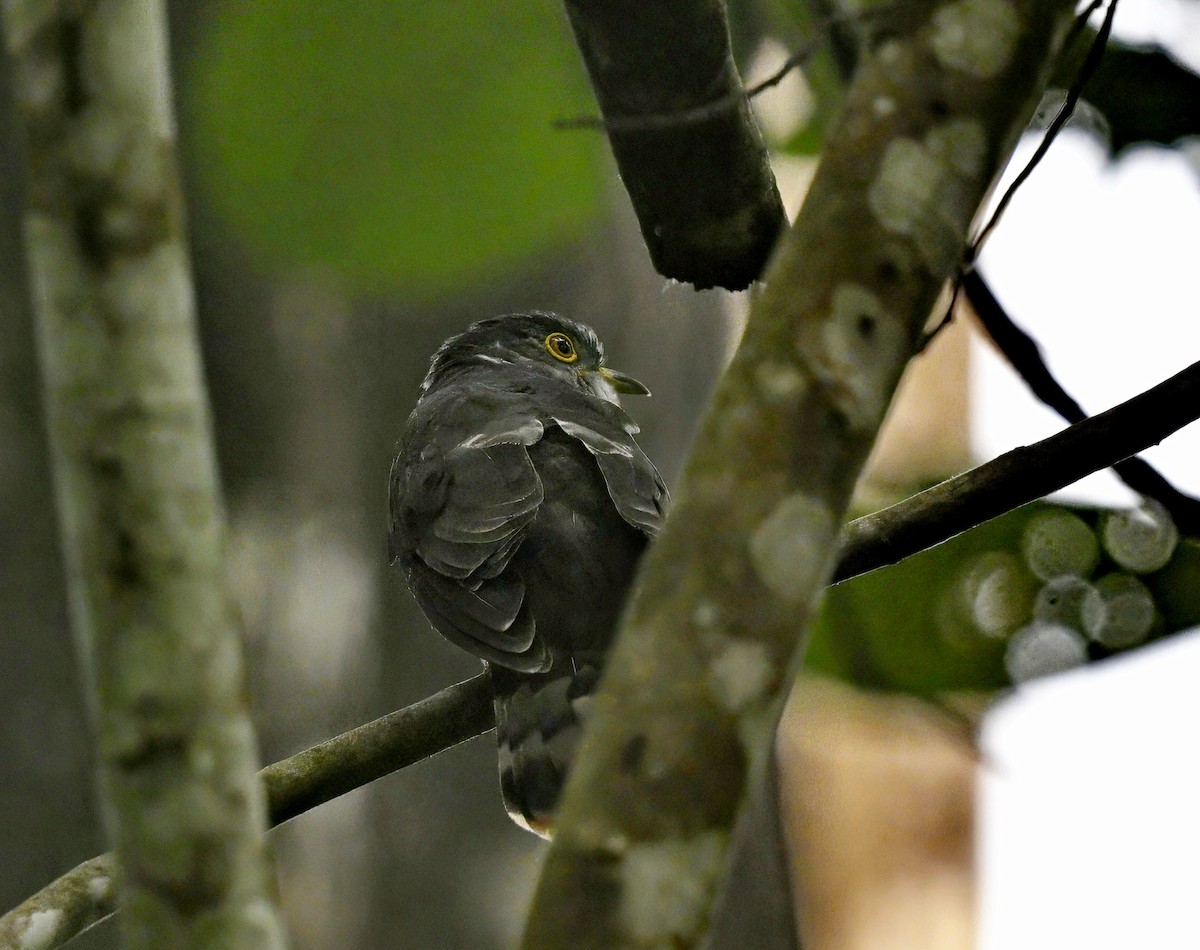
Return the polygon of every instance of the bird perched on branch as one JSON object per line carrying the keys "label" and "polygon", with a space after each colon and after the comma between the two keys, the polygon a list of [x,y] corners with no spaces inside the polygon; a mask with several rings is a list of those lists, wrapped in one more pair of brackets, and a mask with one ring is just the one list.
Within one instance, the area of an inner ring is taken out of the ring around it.
{"label": "bird perched on branch", "polygon": [[660,475],[634,439],[638,428],[619,406],[618,393],[649,395],[642,383],[605,367],[602,346],[591,327],[551,314],[534,312],[482,320],[444,343],[434,355],[417,404],[404,429],[390,479],[391,548],[424,615],[443,636],[486,661],[493,685],[501,785],[506,807],[515,822],[546,835],[591,692],[595,687],[641,553],[662,524],[670,499]]}

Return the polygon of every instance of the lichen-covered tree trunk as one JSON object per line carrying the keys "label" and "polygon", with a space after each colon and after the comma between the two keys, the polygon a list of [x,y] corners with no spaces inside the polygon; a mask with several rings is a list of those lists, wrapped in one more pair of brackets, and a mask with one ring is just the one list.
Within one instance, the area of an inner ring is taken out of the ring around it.
{"label": "lichen-covered tree trunk", "polygon": [[959,264],[972,217],[1035,105],[1073,6],[1066,0],[913,0],[873,20],[860,67],[800,217],[778,248],[740,346],[697,437],[669,523],[650,554],[599,692],[565,798],[525,938],[525,948],[693,947],[704,940],[734,821],[766,756],[780,707],[803,651],[802,632],[817,594],[828,580],[848,500],[892,395],[940,289]]}
{"label": "lichen-covered tree trunk", "polygon": [[[238,623],[223,579],[224,522],[196,337],[192,288],[177,184],[164,9],[160,0],[104,0],[67,4],[45,0],[4,0],[5,43],[14,63],[14,87],[28,136],[29,181],[25,233],[72,616],[92,695],[99,744],[100,786],[122,873],[122,928],[128,947],[271,948],[285,945],[261,838],[266,819],[263,795],[255,777],[256,741],[244,702]],[[30,909],[21,943],[57,926],[54,908]]]}

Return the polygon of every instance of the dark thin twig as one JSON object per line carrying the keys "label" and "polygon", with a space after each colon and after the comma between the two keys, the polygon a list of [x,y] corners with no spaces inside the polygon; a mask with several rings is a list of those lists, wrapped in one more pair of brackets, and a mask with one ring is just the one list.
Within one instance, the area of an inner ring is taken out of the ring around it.
{"label": "dark thin twig", "polygon": [[[983,276],[976,270],[963,277],[963,289],[981,324],[1003,355],[1025,382],[1036,397],[1070,423],[1078,423],[1088,418],[1088,414],[1065,390],[1052,374],[1043,357],[1037,342],[1016,324],[995,297]],[[1114,471],[1128,487],[1163,504],[1181,531],[1190,536],[1200,536],[1200,500],[1178,490],[1150,464],[1139,458],[1131,458],[1113,465]]]}
{"label": "dark thin twig", "polygon": [[[1085,85],[1094,73],[1107,45],[1117,0],[1110,0],[1102,26],[1095,37],[1081,68],[1054,118],[1048,126],[1036,151],[1004,193],[995,210],[972,243],[967,247],[962,264],[955,278],[951,298],[942,319],[922,340],[919,352],[924,350],[941,331],[953,321],[956,303],[961,293],[964,274],[972,271],[985,243],[998,224],[1003,214],[1018,190],[1030,176],[1073,114]],[[1068,50],[1083,31],[1091,15],[1103,4],[1104,0],[1094,0],[1075,18],[1061,50]]]}
{"label": "dark thin twig", "polygon": [[677,128],[706,121],[723,112],[736,109],[742,101],[751,99],[780,83],[791,71],[804,65],[819,47],[823,39],[822,34],[809,41],[799,50],[790,55],[781,67],[766,79],[740,92],[730,94],[695,107],[666,113],[614,117],[607,120],[601,117],[587,116],[555,120],[552,126],[558,130],[570,130],[587,129],[622,132],[644,131]]}
{"label": "dark thin twig", "polygon": [[[972,268],[985,243],[995,229],[1015,194],[1041,162],[1056,138],[1073,114],[1084,87],[1095,71],[1107,45],[1118,0],[1109,0],[1104,19],[1075,80],[1072,84],[1062,105],[1047,128],[1034,154],[1003,194],[994,211],[969,248],[967,256],[966,269]],[[1073,22],[1072,30],[1063,46],[1064,51],[1074,41],[1086,24],[1088,18],[1104,0],[1094,0]]]}
{"label": "dark thin twig", "polygon": [[936,545],[990,519],[1060,489],[1093,472],[1109,467],[1159,442],[1200,417],[1200,363],[1195,363],[1166,381],[1105,412],[1089,418],[1031,446],[1022,446],[970,471],[943,482],[900,503],[849,523],[845,529],[841,556],[834,574],[834,583],[883,567]]}
{"label": "dark thin twig", "polygon": [[894,4],[886,4],[879,8],[847,14],[843,13],[825,17],[814,26],[814,35],[788,57],[778,69],[765,79],[741,91],[724,96],[695,107],[664,113],[611,117],[582,116],[554,120],[553,127],[559,130],[574,130],[585,129],[624,132],[677,128],[706,121],[723,112],[735,109],[744,101],[748,101],[776,86],[792,71],[803,66],[828,38],[831,30],[836,26],[866,21],[890,12]]}

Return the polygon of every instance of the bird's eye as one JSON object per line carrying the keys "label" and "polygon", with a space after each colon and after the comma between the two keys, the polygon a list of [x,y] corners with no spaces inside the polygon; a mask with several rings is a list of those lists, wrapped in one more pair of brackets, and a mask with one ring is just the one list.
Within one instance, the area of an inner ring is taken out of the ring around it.
{"label": "bird's eye", "polygon": [[555,359],[567,363],[573,363],[579,359],[579,355],[572,340],[565,334],[557,332],[549,335],[545,341],[545,347]]}

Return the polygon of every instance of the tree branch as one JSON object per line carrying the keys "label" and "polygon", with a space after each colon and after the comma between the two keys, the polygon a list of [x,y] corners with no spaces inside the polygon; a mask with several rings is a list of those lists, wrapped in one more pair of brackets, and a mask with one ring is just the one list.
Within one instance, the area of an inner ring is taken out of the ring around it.
{"label": "tree branch", "polygon": [[[1087,414],[1054,377],[1044,360],[1037,342],[1015,324],[996,298],[978,270],[971,270],[962,278],[962,290],[984,329],[1000,351],[1038,399],[1055,411],[1070,424],[1078,423],[1088,418]],[[1181,492],[1147,462],[1139,458],[1129,458],[1113,465],[1115,472],[1128,487],[1163,504],[1181,531],[1190,536],[1200,535],[1200,500]]]}
{"label": "tree branch", "polygon": [[1200,418],[1200,363],[1196,363],[1160,384],[1107,411],[1087,419],[1033,445],[1020,447],[976,468],[923,491],[895,505],[848,523],[843,534],[841,556],[832,581],[837,583],[896,562],[927,549],[992,518],[1072,484],[1079,479],[1132,456]]}
{"label": "tree branch", "polygon": [[[486,673],[449,687],[419,702],[350,731],[265,768],[259,774],[266,791],[271,826],[275,826],[336,797],[494,728],[490,687]],[[92,859],[74,868],[0,918],[0,950],[55,950],[116,911],[116,858],[110,853]]]}
{"label": "tree branch", "polygon": [[[566,0],[566,9],[598,99],[617,164],[633,204],[652,261],[661,275],[706,289],[717,286],[739,291],[757,279],[786,220],[764,145],[753,120],[731,52],[724,4],[719,0],[672,0],[647,4],[636,0]],[[657,117],[682,114],[695,116],[691,122],[661,127]],[[714,101],[727,104],[721,109],[708,109]],[[649,127],[637,125],[649,117]]]}
{"label": "tree branch", "polygon": [[336,737],[265,768],[260,773],[267,792],[270,823],[273,827],[325,802],[492,729],[494,725],[491,690],[486,672],[444,689],[423,700]]}
{"label": "tree branch", "polygon": [[[29,180],[24,230],[72,622],[96,717],[100,789],[123,870],[122,925],[126,947],[282,948],[286,943],[262,841],[264,816],[254,731],[244,704],[239,631],[223,576],[224,521],[196,334],[193,295],[176,166],[163,0],[95,0],[86,4],[26,0],[2,4],[3,35],[13,62],[13,88],[27,134]],[[55,929],[57,917],[45,914],[26,920],[35,933]]]}
{"label": "tree branch", "polygon": [[803,652],[803,632],[815,598],[828,580],[847,503],[894,390],[942,285],[955,273],[975,209],[1033,110],[1072,4],[1031,0],[913,1],[897,9],[862,60],[840,126],[833,132],[797,223],[781,241],[739,347],[696,437],[670,520],[643,562],[641,577],[597,694],[563,800],[523,944],[528,950],[567,947],[695,946],[705,938],[734,822],[764,766],[779,709]]}

